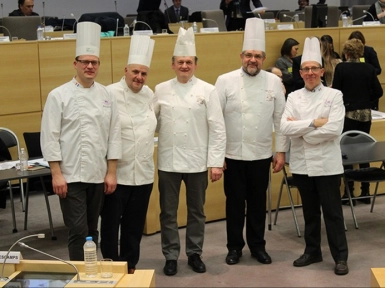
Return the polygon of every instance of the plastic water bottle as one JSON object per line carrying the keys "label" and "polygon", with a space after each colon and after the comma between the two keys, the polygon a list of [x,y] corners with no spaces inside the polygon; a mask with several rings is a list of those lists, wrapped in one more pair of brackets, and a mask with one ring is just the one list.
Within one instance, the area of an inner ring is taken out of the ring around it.
{"label": "plastic water bottle", "polygon": [[296,14],[292,17],[294,18],[294,22],[299,22],[299,16],[300,15]]}
{"label": "plastic water bottle", "polygon": [[124,30],[124,36],[130,36],[129,26],[126,24],[125,23]]}
{"label": "plastic water bottle", "polygon": [[83,247],[84,252],[85,272],[86,276],[89,277],[97,277],[98,269],[97,262],[97,258],[96,245],[92,239],[92,237],[88,236],[87,238],[86,236],[86,241]]}
{"label": "plastic water bottle", "polygon": [[349,26],[348,22],[348,18],[346,14],[343,14],[342,17],[342,26],[344,27],[348,27]]}
{"label": "plastic water bottle", "polygon": [[27,171],[28,169],[28,157],[27,153],[24,148],[21,148],[20,151],[19,159],[20,161],[20,170],[23,171]]}
{"label": "plastic water bottle", "polygon": [[37,29],[37,40],[44,40],[44,36],[43,35],[44,29],[39,25]]}
{"label": "plastic water bottle", "polygon": [[196,22],[193,22],[193,31],[194,33],[198,33],[198,29],[197,24]]}

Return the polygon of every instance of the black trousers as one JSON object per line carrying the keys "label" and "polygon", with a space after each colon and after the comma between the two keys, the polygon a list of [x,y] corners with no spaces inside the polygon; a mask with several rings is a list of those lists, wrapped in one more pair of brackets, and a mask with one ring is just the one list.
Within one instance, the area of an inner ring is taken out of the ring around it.
{"label": "black trousers", "polygon": [[[345,117],[344,121],[344,125],[343,132],[354,130],[358,130],[363,132],[370,133],[371,123],[371,121],[362,122]],[[368,191],[370,186],[369,182],[361,182],[361,190],[365,190]],[[354,187],[354,183],[353,181],[349,181],[348,183],[350,191],[353,192]],[[370,163],[362,163],[358,165],[361,168],[366,168],[370,167]],[[344,167],[345,171],[347,169],[353,169],[353,165],[345,165]]]}
{"label": "black trousers", "polygon": [[305,254],[321,255],[321,206],[325,225],[329,247],[333,258],[335,262],[340,261],[347,261],[348,255],[348,249],[344,225],[344,221],[340,197],[340,191],[341,175],[309,177],[308,175],[293,174],[294,180],[300,192],[305,223],[305,244],[306,242]]}
{"label": "black trousers", "polygon": [[264,239],[266,215],[266,193],[269,177],[269,171],[271,162],[271,158],[261,160],[251,161],[234,160],[225,158],[227,168],[224,172],[224,189],[226,197],[226,218],[227,240],[227,246],[228,250],[242,250],[245,244],[243,237],[243,231],[245,220],[245,208],[246,210],[246,240],[249,247],[250,251],[255,252],[259,250],[264,250],[266,243]]}
{"label": "black trousers", "polygon": [[97,184],[76,182],[67,184],[68,189],[66,198],[60,198],[60,204],[65,225],[68,229],[68,243],[69,257],[71,261],[84,261],[84,257],[83,246],[86,240],[84,239],[88,236],[92,236],[94,242],[97,244],[99,239],[98,225],[99,217],[104,197],[104,183]]}
{"label": "black trousers", "polygon": [[[116,261],[128,261],[128,268],[135,268],[140,256],[140,244],[145,223],[149,200],[152,191],[153,183],[138,186],[118,185],[114,193],[106,195],[101,215],[101,251],[104,258],[110,258]],[[119,228],[120,226],[120,254],[118,248]]]}

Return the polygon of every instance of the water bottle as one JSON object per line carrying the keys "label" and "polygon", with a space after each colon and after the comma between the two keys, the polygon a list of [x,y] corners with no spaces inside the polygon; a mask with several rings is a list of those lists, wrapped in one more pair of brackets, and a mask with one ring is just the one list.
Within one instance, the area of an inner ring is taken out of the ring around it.
{"label": "water bottle", "polygon": [[196,22],[193,22],[193,31],[194,33],[198,33],[198,29],[197,24]]}
{"label": "water bottle", "polygon": [[299,14],[295,14],[293,17],[294,18],[294,22],[299,22]]}
{"label": "water bottle", "polygon": [[21,148],[20,151],[19,159],[20,161],[20,170],[23,171],[27,171],[28,169],[28,157],[27,153],[24,148]]}
{"label": "water bottle", "polygon": [[125,23],[124,30],[124,36],[130,36],[129,26],[126,24]]}
{"label": "water bottle", "polygon": [[40,25],[39,25],[37,29],[37,40],[44,40],[43,34],[44,30]]}
{"label": "water bottle", "polygon": [[92,237],[88,236],[87,238],[86,236],[86,241],[83,247],[84,253],[85,271],[86,277],[97,277],[98,269],[97,262],[97,258],[96,245],[92,239]]}
{"label": "water bottle", "polygon": [[349,26],[348,22],[348,18],[346,14],[343,14],[342,17],[342,26],[344,27],[348,27]]}

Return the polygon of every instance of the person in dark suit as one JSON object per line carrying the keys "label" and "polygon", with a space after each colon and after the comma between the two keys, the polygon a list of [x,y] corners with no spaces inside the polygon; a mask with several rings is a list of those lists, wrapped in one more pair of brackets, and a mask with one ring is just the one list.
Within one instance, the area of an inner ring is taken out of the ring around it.
{"label": "person in dark suit", "polygon": [[137,10],[138,13],[142,11],[150,11],[159,10],[159,5],[160,7],[161,0],[139,0],[139,2]]}
{"label": "person in dark suit", "polygon": [[[248,18],[255,17],[253,13],[247,13],[249,12],[253,11],[252,10],[250,6],[250,0],[240,0],[240,11],[244,19]],[[251,0],[255,8],[263,7],[263,5],[260,0]]]}
{"label": "person in dark suit", "polygon": [[166,17],[167,22],[170,23],[177,23],[181,21],[188,21],[189,13],[189,12],[188,8],[181,5],[182,0],[173,0],[173,5],[167,9],[166,9],[164,13]]}
{"label": "person in dark suit", "polygon": [[[355,39],[360,39],[364,46],[364,50],[363,57],[361,57],[359,61],[371,64],[371,65],[375,67],[376,75],[380,75],[382,71],[377,54],[373,47],[368,46],[364,43],[366,43],[364,35],[359,31],[358,30],[352,32],[349,37],[348,40]],[[379,106],[378,100],[372,101],[372,105],[371,109],[376,110],[378,110],[378,104]],[[343,58],[344,62],[346,60],[344,56],[343,54]]]}
{"label": "person in dark suit", "polygon": [[[362,131],[370,134],[371,122],[371,107],[373,102],[378,102],[378,100],[383,94],[383,90],[376,74],[375,68],[368,63],[361,62],[360,59],[364,50],[364,44],[358,39],[354,38],[345,42],[343,48],[343,52],[347,60],[337,65],[335,69],[332,87],[339,90],[343,93],[343,100],[346,110],[345,115],[343,132],[354,130]],[[369,182],[361,182],[361,196],[369,196]],[[349,181],[348,185],[351,194],[353,194],[354,187],[354,183]],[[370,198],[364,198],[358,200],[366,204],[370,204]],[[368,168],[370,163],[362,163],[359,168]],[[344,169],[351,169],[354,167],[349,165]],[[346,191],[342,198],[348,198]],[[348,201],[343,201],[343,204],[348,204]],[[353,205],[356,204],[354,200]]]}
{"label": "person in dark suit", "polygon": [[18,5],[19,9],[15,10],[10,13],[9,12],[9,16],[38,16],[40,15],[34,12],[33,13],[34,1],[35,0],[18,0]]}
{"label": "person in dark suit", "polygon": [[239,0],[221,0],[220,7],[221,11],[222,9],[226,18],[226,26],[228,31],[230,31],[243,30],[245,26],[245,20],[240,13]]}

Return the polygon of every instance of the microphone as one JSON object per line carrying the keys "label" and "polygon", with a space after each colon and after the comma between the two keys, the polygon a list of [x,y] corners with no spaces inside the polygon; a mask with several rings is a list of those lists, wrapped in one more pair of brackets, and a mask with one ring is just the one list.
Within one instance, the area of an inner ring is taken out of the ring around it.
{"label": "microphone", "polygon": [[114,1],[115,8],[115,12],[117,12],[117,1]]}
{"label": "microphone", "polygon": [[119,22],[119,18],[115,19],[117,20],[116,23],[116,30],[115,35],[117,38],[118,34],[118,30]]}
{"label": "microphone", "polygon": [[[375,19],[371,13],[366,10],[363,10],[363,13],[368,14],[371,16],[373,23],[375,20]],[[366,16],[366,15],[365,14],[365,16]]]}
{"label": "microphone", "polygon": [[41,239],[41,238],[45,238],[45,234],[34,234],[32,235],[26,236],[19,239],[11,245],[11,246],[8,250],[6,255],[5,256],[4,261],[2,265],[2,269],[0,277],[0,281],[4,281],[4,282],[8,280],[9,279],[8,277],[4,277],[4,270],[7,259],[9,255],[9,254],[14,246],[21,241],[28,238],[37,237]]}
{"label": "microphone", "polygon": [[152,30],[151,26],[147,23],[143,21],[140,21],[134,20],[132,24],[133,24],[133,31],[135,31],[135,27],[137,23],[140,23],[146,25],[152,32]]}
{"label": "microphone", "polygon": [[72,12],[70,15],[70,16],[75,19],[75,21],[73,25],[73,31],[75,31],[75,28],[74,28],[78,21],[78,20]]}
{"label": "microphone", "polygon": [[215,20],[206,18],[202,18],[202,21],[211,21],[215,23],[217,25],[213,27],[218,27],[219,29],[219,26],[217,22]]}
{"label": "microphone", "polygon": [[366,17],[366,15],[364,15],[360,17],[353,20],[351,21],[353,22],[357,21]]}
{"label": "microphone", "polygon": [[0,25],[0,28],[2,28],[6,30],[9,36],[11,42],[12,36],[11,38],[11,34],[8,28],[4,26]]}
{"label": "microphone", "polygon": [[42,23],[44,30],[45,28],[45,20],[46,22],[45,15],[45,1],[42,2],[43,10],[43,23]]}
{"label": "microphone", "polygon": [[1,3],[1,9],[2,19],[4,17],[3,14],[3,3]]}
{"label": "microphone", "polygon": [[64,29],[65,16],[63,15],[62,23],[62,27],[61,31],[65,30]]}
{"label": "microphone", "polygon": [[77,281],[80,281],[80,275],[78,270],[76,266],[73,264],[69,262],[52,255],[37,249],[31,247],[22,242],[19,242],[18,245],[22,247],[27,248],[31,250],[35,251],[42,254],[57,260],[69,265],[73,267],[76,272],[77,276]]}

